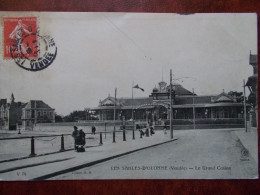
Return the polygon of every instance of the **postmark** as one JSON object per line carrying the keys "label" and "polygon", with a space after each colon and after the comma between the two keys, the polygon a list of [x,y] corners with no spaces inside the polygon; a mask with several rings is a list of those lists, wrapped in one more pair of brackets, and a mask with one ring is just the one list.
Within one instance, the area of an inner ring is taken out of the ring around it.
{"label": "postmark", "polygon": [[53,38],[47,35],[40,35],[39,31],[37,28],[37,17],[3,17],[4,31],[4,59],[13,59],[16,64],[20,67],[26,70],[31,71],[39,71],[44,69],[51,65],[55,58],[57,53],[57,48]]}

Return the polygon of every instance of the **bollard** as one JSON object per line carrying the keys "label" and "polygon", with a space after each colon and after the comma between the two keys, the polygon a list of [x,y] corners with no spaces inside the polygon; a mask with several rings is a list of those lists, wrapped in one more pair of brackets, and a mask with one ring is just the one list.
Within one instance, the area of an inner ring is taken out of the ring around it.
{"label": "bollard", "polygon": [[35,151],[34,141],[34,137],[32,135],[31,140],[31,154],[29,156],[31,157],[36,156]]}
{"label": "bollard", "polygon": [[61,138],[61,147],[60,152],[61,152],[65,151],[64,144],[64,137],[62,133]]}
{"label": "bollard", "polygon": [[100,132],[100,145],[102,145],[103,144],[102,139],[102,132]]}
{"label": "bollard", "polygon": [[140,134],[140,138],[142,138],[142,133],[139,129]]}
{"label": "bollard", "polygon": [[19,127],[18,135],[19,134],[21,134],[20,129]]}
{"label": "bollard", "polygon": [[113,143],[116,143],[115,138],[115,131],[113,131]]}
{"label": "bollard", "polygon": [[123,130],[123,141],[126,141],[126,137],[125,130]]}
{"label": "bollard", "polygon": [[135,132],[133,128],[133,138],[131,139],[135,140]]}

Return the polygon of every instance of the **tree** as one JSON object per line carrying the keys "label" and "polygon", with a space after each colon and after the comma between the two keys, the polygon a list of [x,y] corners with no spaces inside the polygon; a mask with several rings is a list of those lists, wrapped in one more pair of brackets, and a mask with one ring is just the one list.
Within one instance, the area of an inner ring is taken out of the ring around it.
{"label": "tree", "polygon": [[68,115],[64,117],[64,122],[75,122],[79,120],[86,120],[86,112],[84,111],[74,111],[72,112]]}
{"label": "tree", "polygon": [[55,115],[55,122],[63,122],[63,117],[62,116],[57,114],[56,112]]}
{"label": "tree", "polygon": [[243,92],[231,91],[227,93],[229,94],[227,95],[229,95],[236,99],[237,102],[243,102],[244,100]]}

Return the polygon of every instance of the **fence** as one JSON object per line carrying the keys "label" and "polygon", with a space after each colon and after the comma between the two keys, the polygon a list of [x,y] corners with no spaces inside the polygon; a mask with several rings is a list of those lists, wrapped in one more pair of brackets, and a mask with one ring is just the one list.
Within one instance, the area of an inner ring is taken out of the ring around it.
{"label": "fence", "polygon": [[[5,149],[9,147],[12,149],[11,154],[15,154],[15,148],[16,148],[18,154],[20,149],[22,155],[15,158],[0,160],[0,163],[5,162],[22,159],[38,156],[57,153],[75,149],[74,148],[74,141],[71,134],[58,134],[56,135],[48,135],[30,136],[18,137],[4,138],[0,138],[0,142],[2,142],[2,149]],[[94,135],[95,139],[85,137],[85,140],[90,139],[86,143],[92,143],[86,147],[100,146],[104,144],[103,139],[107,139],[107,135],[112,136],[111,142],[115,144],[118,138],[115,134],[119,134],[121,138],[120,139],[127,142],[127,136],[125,135],[129,132],[132,140],[136,139],[136,135],[137,131],[133,129],[132,131],[126,131],[127,130],[109,132],[105,131],[101,131],[94,133],[84,133],[87,135]],[[152,135],[147,128],[146,132],[138,131],[140,134],[140,139],[144,136],[148,137]],[[47,142],[49,143],[52,142],[56,144],[51,146],[50,145],[46,146],[41,142]],[[37,155],[36,149],[37,145],[39,149],[44,152]],[[17,147],[14,147],[13,144],[10,144],[10,141],[15,141],[17,146]],[[6,143],[10,145],[8,147],[4,147],[4,142],[8,142]]]}

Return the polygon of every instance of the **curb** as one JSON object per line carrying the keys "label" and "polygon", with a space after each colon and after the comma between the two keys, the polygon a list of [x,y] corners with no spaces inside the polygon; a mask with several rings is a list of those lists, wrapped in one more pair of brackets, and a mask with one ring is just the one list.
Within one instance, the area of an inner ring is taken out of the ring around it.
{"label": "curb", "polygon": [[89,162],[84,164],[69,168],[59,171],[58,171],[45,175],[31,179],[31,181],[45,180],[59,175],[67,173],[80,169],[87,167],[88,167],[105,162],[113,159],[116,158],[123,156],[139,151],[143,150],[157,146],[168,143],[178,140],[178,138],[176,139],[171,140],[164,142],[163,142],[149,146],[148,146],[141,148],[130,151],[123,153],[112,156],[102,159],[97,160],[92,162]]}

